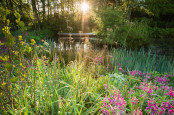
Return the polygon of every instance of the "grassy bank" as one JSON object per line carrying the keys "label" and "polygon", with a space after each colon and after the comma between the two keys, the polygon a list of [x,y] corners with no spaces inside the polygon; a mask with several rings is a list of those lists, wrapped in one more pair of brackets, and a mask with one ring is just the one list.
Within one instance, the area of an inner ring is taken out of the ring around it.
{"label": "grassy bank", "polygon": [[[90,50],[87,54],[78,53],[75,60],[66,64],[63,57],[57,55],[52,42],[52,45],[45,41],[42,41],[41,45],[37,45],[33,39],[32,39],[30,43],[23,41],[19,36],[19,40],[13,48],[13,61],[9,62],[10,58],[5,52],[1,57],[0,76],[0,90],[1,114],[85,114],[134,114],[138,115],[152,113],[156,114],[173,113],[173,100],[174,94],[173,87],[173,73],[168,74],[171,69],[167,66],[172,65],[170,60],[160,60],[161,58],[156,58],[147,54],[143,53],[143,51],[128,51],[119,49],[113,52],[112,56],[107,56],[103,53]],[[165,71],[157,72],[156,68],[160,68]],[[162,66],[157,66],[161,62],[166,68]],[[145,65],[143,70],[142,68],[143,64]],[[129,63],[126,67],[127,60]],[[157,59],[159,61],[152,61]],[[5,46],[1,46],[3,49]],[[49,59],[52,58],[52,61]]]}

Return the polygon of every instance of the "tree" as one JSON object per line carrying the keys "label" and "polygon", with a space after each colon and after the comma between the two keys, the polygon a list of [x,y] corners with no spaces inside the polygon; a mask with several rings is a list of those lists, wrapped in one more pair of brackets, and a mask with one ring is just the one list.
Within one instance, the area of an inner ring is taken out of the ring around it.
{"label": "tree", "polygon": [[[32,4],[32,8],[34,13],[34,17],[36,17],[38,22],[38,29],[40,29],[40,21],[39,17],[36,6],[36,0],[31,0]],[[34,19],[35,23],[36,25],[36,21]]]}

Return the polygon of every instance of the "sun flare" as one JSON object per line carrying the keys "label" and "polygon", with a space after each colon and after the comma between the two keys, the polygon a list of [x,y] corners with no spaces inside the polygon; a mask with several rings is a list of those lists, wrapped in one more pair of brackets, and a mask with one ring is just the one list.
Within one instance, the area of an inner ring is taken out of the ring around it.
{"label": "sun flare", "polygon": [[81,8],[83,12],[87,12],[89,8],[89,5],[85,2],[83,2],[81,6]]}

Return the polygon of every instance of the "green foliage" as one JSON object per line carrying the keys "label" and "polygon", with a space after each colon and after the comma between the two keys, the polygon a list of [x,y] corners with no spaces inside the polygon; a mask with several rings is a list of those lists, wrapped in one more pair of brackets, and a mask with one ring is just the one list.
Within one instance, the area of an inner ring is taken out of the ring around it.
{"label": "green foliage", "polygon": [[154,28],[149,28],[150,34],[152,38],[161,39],[174,38],[174,28],[164,28],[152,27]]}
{"label": "green foliage", "polygon": [[30,41],[32,39],[36,40],[37,42],[41,42],[41,41],[49,38],[53,36],[53,32],[47,29],[43,29],[39,30],[29,31],[24,34],[24,39],[28,41]]}
{"label": "green foliage", "polygon": [[161,73],[168,72],[168,73],[172,73],[174,70],[174,62],[172,58],[168,58],[164,56],[158,56],[155,54],[152,55],[151,52],[151,50],[148,50],[147,54],[144,49],[140,49],[140,51],[134,50],[136,51],[129,50],[129,51],[125,49],[118,49],[113,51],[113,57],[110,62],[113,70],[115,68],[115,66],[119,67],[119,65],[126,70],[139,70],[143,72],[146,72],[157,71]]}
{"label": "green foliage", "polygon": [[106,8],[105,10],[101,11],[101,14],[100,14],[103,26],[101,35],[103,35],[107,38],[105,40],[109,43],[111,44],[118,43],[124,46],[126,46],[130,48],[135,48],[147,45],[149,41],[148,36],[149,38],[149,35],[147,21],[143,20],[139,22],[135,21],[136,22],[130,22],[125,19],[124,18],[124,14],[123,16],[122,11],[121,13],[117,7],[115,8]]}

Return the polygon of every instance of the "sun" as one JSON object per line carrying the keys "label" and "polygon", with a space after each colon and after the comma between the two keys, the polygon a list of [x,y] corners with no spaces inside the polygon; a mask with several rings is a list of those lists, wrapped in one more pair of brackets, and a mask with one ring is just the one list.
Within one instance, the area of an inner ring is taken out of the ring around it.
{"label": "sun", "polygon": [[89,5],[85,2],[84,1],[81,5],[81,8],[83,12],[87,12],[89,8]]}

